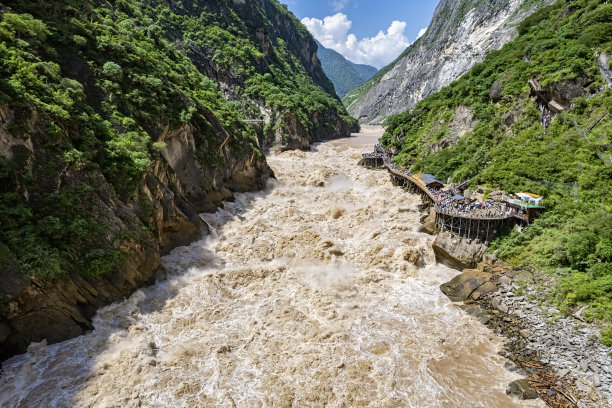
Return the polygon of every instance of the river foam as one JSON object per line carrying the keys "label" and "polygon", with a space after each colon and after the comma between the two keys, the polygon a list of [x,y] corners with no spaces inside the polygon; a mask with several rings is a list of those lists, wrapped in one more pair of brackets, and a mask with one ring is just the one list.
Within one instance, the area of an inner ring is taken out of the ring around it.
{"label": "river foam", "polygon": [[504,394],[506,384],[518,377],[503,368],[505,360],[497,355],[502,341],[444,297],[437,286],[458,273],[434,262],[430,236],[417,232],[419,199],[392,185],[386,172],[368,170],[355,166],[361,154],[371,146],[336,141],[317,145],[313,152],[287,152],[268,158],[278,180],[271,180],[265,192],[241,194],[216,213],[203,216],[213,231],[209,237],[190,246],[176,249],[162,260],[169,274],[168,280],[139,291],[126,300],[101,309],[94,318],[94,332],[56,345],[32,345],[28,353],[5,362],[0,380],[0,407],[456,407],[494,407],[541,406],[540,402],[515,402]]}

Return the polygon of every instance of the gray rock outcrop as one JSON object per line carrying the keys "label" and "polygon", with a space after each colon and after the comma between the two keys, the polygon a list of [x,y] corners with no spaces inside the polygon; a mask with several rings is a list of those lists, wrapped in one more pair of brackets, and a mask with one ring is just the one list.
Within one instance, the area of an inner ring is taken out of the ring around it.
{"label": "gray rock outcrop", "polygon": [[381,70],[381,74],[371,81],[373,86],[350,104],[348,111],[362,123],[380,123],[388,115],[400,113],[415,106],[419,101],[449,84],[471,69],[474,64],[483,60],[486,53],[491,50],[500,49],[503,45],[517,36],[516,23],[520,22],[537,8],[550,4],[551,0],[535,2],[527,7],[522,7],[526,0],[492,0],[487,2],[458,0],[441,0],[437,8],[427,32],[413,44],[391,65]]}
{"label": "gray rock outcrop", "polygon": [[[262,189],[272,173],[263,156],[257,154],[246,140],[242,146],[246,154],[240,154],[226,145],[218,150],[225,167],[219,170],[212,162],[207,167],[197,160],[196,146],[203,141],[196,128],[188,123],[173,131],[166,130],[159,138],[168,146],[157,158],[150,171],[143,175],[136,192],[126,198],[115,193],[99,169],[80,169],[70,165],[60,173],[50,172],[39,158],[49,154],[44,142],[27,134],[22,136],[9,131],[15,114],[5,108],[7,123],[0,125],[0,160],[15,160],[14,151],[27,158],[28,170],[34,179],[52,185],[63,185],[74,191],[83,184],[95,187],[86,205],[95,209],[97,222],[107,232],[96,237],[98,246],[118,249],[124,265],[94,279],[87,279],[72,271],[50,280],[22,274],[18,262],[7,246],[0,242],[0,359],[25,351],[30,343],[45,340],[49,343],[59,342],[93,329],[90,319],[99,307],[127,296],[140,287],[153,282],[163,274],[160,257],[176,247],[185,245],[208,233],[208,229],[197,213],[215,209],[223,200],[232,199],[234,192]],[[218,119],[210,112],[204,112],[214,131],[219,145],[228,134]],[[45,121],[35,113],[29,125],[33,132],[44,132]],[[125,231],[150,231],[150,236],[126,235]],[[207,180],[207,188],[203,188],[203,180]]]}
{"label": "gray rock outcrop", "polygon": [[458,236],[447,231],[441,231],[438,235],[432,245],[437,261],[458,269],[470,268],[474,268],[481,259],[489,247],[477,240],[473,240],[463,237]]}
{"label": "gray rock outcrop", "polygon": [[490,281],[494,277],[489,273],[467,268],[463,273],[457,276],[450,281],[441,285],[440,289],[450,300],[455,302],[464,301],[468,299],[472,293]]}

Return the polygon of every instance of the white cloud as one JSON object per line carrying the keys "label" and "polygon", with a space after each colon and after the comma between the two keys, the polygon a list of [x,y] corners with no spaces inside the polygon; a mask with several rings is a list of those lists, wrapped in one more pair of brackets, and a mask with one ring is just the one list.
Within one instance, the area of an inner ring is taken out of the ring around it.
{"label": "white cloud", "polygon": [[352,23],[344,13],[338,13],[334,15],[326,17],[322,20],[314,18],[303,18],[302,22],[319,42],[328,48],[334,49],[352,62],[372,65],[381,68],[391,62],[411,44],[405,34],[407,23],[394,20],[386,32],[380,31],[375,37],[358,39],[354,34],[349,33]]}
{"label": "white cloud", "polygon": [[333,11],[336,12],[343,10],[348,4],[349,2],[349,0],[333,0],[331,3],[332,8],[333,6]]}
{"label": "white cloud", "polygon": [[424,35],[428,28],[428,27],[424,28],[423,28],[418,32],[417,39]]}

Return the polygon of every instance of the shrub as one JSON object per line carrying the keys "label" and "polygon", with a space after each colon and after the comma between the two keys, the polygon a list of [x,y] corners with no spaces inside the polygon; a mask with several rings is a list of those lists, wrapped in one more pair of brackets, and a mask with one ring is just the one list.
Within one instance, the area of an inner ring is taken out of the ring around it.
{"label": "shrub", "polygon": [[121,66],[111,61],[104,63],[102,71],[103,75],[107,78],[113,81],[120,81],[123,77],[123,71]]}

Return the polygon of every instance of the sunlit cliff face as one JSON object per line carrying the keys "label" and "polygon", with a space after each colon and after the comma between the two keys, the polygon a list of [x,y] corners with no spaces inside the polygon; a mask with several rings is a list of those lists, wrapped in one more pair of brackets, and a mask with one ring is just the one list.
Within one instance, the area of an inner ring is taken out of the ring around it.
{"label": "sunlit cliff face", "polygon": [[216,214],[204,216],[214,233],[206,239],[175,251],[163,260],[170,278],[98,313],[93,333],[54,346],[32,345],[28,354],[7,361],[0,382],[0,406],[34,407],[412,407],[518,407],[504,392],[506,385],[516,377],[503,369],[504,360],[496,354],[502,341],[447,300],[437,287],[457,272],[435,264],[430,245],[433,238],[415,231],[418,226],[417,198],[392,185],[386,172],[367,170],[356,165],[361,153],[371,148],[377,137],[376,131],[367,147],[337,141],[318,145],[313,153],[289,152],[268,158],[279,181],[270,181],[266,192],[239,195]]}

